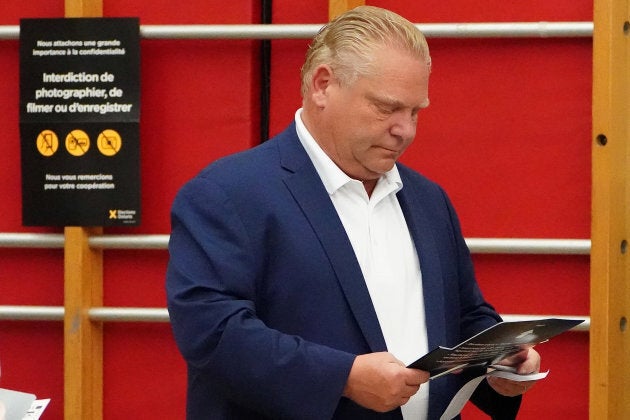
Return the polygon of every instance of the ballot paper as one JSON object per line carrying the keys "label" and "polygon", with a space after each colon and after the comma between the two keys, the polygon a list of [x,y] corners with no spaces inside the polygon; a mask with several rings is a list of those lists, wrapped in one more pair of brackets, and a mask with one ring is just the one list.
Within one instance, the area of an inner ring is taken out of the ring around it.
{"label": "ballot paper", "polygon": [[2,404],[4,411],[4,416],[3,420],[38,420],[51,399],[37,400],[34,394],[27,393],[8,389],[0,388],[0,401]]}
{"label": "ballot paper", "polygon": [[442,347],[436,348],[409,365],[408,367],[429,371],[431,379],[450,373],[473,367],[487,367],[526,348],[532,347],[568,330],[581,323],[585,319],[570,319],[548,318],[546,319],[506,322],[500,322],[472,337],[452,348]]}

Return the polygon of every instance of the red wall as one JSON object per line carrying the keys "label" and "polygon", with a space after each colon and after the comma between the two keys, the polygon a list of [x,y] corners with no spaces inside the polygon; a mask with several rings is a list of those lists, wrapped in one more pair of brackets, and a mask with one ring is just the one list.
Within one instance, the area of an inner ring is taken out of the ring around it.
{"label": "red wall", "polygon": [[[442,184],[454,200],[466,237],[589,238],[590,222],[591,39],[434,39],[429,39],[434,64],[430,88],[431,106],[421,113],[417,139],[405,156],[404,161]],[[139,228],[106,229],[105,233],[142,234],[168,234],[170,204],[178,188],[208,162],[220,156],[252,146],[259,141],[259,42],[244,40],[142,40],[141,156],[143,223]],[[156,418],[183,418],[185,391],[185,366],[174,345],[168,324],[106,323],[104,339],[104,418],[148,418],[150,413],[160,413]],[[474,255],[478,277],[485,294],[503,314],[545,314],[588,315],[589,265],[588,256],[542,256]],[[60,322],[0,321],[0,359],[3,365],[0,386],[32,392],[53,399],[43,419],[63,418],[63,327]],[[521,419],[588,418],[588,333],[571,332],[540,346],[544,366],[551,374],[529,393],[523,404]],[[525,2],[446,0],[418,2],[383,0],[366,3],[390,8],[417,22],[592,21],[592,2],[570,0],[532,0]],[[0,232],[62,232],[56,228],[22,228],[18,116],[19,84],[18,41],[0,41],[0,68],[4,69],[0,90],[0,181]],[[0,249],[0,305],[63,305],[63,250]],[[104,257],[104,300],[105,306],[165,307],[163,284],[167,251],[105,251]],[[105,17],[139,16],[141,24],[196,24],[259,23],[260,10],[249,1],[194,0],[182,3],[167,1],[103,0]],[[299,104],[299,73],[307,40],[273,40],[272,72],[271,135],[287,125]],[[274,0],[273,17],[274,23],[323,23],[327,18],[328,0],[304,2]],[[4,3],[0,25],[18,25],[21,17],[63,17],[63,1],[9,1]],[[472,407],[465,408],[466,418],[484,418]]]}

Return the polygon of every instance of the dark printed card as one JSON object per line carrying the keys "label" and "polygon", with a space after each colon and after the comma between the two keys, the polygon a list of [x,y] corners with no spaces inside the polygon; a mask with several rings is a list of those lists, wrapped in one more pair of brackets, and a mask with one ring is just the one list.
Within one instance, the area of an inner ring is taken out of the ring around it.
{"label": "dark printed card", "polygon": [[407,367],[429,371],[432,377],[445,374],[449,372],[476,366],[488,366],[516,353],[525,348],[532,347],[566,331],[583,322],[583,319],[563,319],[551,318],[545,319],[498,323],[452,348],[440,347],[433,350]]}

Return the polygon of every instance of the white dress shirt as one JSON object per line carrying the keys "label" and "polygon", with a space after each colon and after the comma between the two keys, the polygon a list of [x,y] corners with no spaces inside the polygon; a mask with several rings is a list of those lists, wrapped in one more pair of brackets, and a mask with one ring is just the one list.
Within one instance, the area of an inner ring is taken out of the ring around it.
{"label": "white dress shirt", "polygon": [[[370,198],[361,181],[350,178],[330,159],[307,130],[301,119],[301,108],[295,117],[298,136],[324,184],[349,238],[364,276],[389,352],[407,365],[428,352],[428,348],[420,267],[416,251],[396,195],[403,186],[396,166],[380,177]],[[426,419],[428,410],[428,382],[402,407],[404,420]]]}

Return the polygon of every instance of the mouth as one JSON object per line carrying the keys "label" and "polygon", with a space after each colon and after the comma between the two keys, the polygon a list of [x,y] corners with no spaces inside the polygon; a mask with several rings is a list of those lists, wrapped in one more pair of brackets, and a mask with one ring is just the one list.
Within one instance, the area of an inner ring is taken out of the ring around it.
{"label": "mouth", "polygon": [[375,147],[381,151],[381,153],[382,153],[393,156],[394,159],[398,157],[400,155],[400,151],[381,146],[377,146]]}

